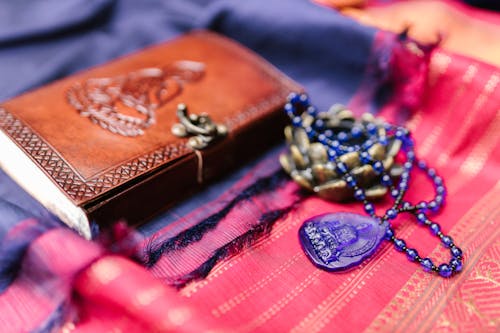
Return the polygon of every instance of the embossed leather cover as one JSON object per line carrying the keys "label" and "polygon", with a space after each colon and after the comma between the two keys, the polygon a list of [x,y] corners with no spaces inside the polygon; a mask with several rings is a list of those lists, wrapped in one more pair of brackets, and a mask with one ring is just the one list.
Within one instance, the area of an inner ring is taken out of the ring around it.
{"label": "embossed leather cover", "polygon": [[[203,182],[219,175],[268,146],[281,136],[281,108],[289,92],[301,88],[261,58],[232,41],[209,32],[197,31],[56,82],[3,103],[0,109],[0,129],[40,169],[71,204],[83,210],[88,219],[106,224],[122,217],[133,223],[145,220],[195,189]],[[178,138],[171,133],[171,125],[178,122],[176,111],[178,103],[185,103],[193,114],[207,113],[215,123],[226,124],[229,134],[207,148],[196,152],[187,143],[189,138]],[[1,156],[2,166],[31,193],[44,203],[39,192],[30,190],[30,184],[23,184],[23,175],[17,174],[15,163]],[[70,225],[77,228],[82,234],[89,236],[88,228],[55,207],[48,207]]]}

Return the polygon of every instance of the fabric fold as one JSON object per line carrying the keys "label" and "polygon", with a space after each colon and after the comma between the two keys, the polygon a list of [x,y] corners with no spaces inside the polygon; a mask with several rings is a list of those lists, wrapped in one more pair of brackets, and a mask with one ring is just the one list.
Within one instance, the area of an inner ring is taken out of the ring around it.
{"label": "fabric fold", "polygon": [[43,38],[47,38],[53,35],[67,33],[88,27],[90,28],[93,23],[106,20],[105,15],[109,14],[115,2],[114,0],[106,0],[74,1],[62,2],[55,0],[51,0],[38,2],[21,0],[14,2],[2,2],[0,5],[0,47],[10,43],[15,43],[32,41]]}

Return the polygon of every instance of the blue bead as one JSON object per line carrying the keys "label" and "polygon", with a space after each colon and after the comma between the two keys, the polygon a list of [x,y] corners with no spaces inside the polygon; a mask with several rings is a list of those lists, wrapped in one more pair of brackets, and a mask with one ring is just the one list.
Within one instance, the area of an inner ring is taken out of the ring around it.
{"label": "blue bead", "polygon": [[435,198],[435,202],[439,205],[441,205],[444,201],[444,197],[441,195],[437,195]]}
{"label": "blue bead", "polygon": [[440,230],[440,226],[436,223],[431,223],[429,226],[429,227],[433,234],[437,234]]}
{"label": "blue bead", "polygon": [[371,134],[376,134],[377,130],[377,126],[376,125],[372,123],[368,123],[366,126],[367,131]]}
{"label": "blue bead", "polygon": [[293,125],[299,127],[302,125],[302,118],[299,116],[295,116],[292,121]]}
{"label": "blue bead", "polygon": [[454,271],[459,272],[462,270],[463,266],[463,262],[455,258],[454,258],[450,261],[450,265],[453,267]]}
{"label": "blue bead", "polygon": [[417,218],[418,222],[422,223],[423,225],[427,220],[427,216],[423,213],[419,213],[418,215],[417,213]]}
{"label": "blue bead", "polygon": [[293,113],[294,109],[291,103],[286,103],[284,107],[284,109],[287,113],[291,113],[289,112]]}
{"label": "blue bead", "polygon": [[347,171],[347,165],[346,167],[345,163],[341,162],[339,163],[338,163],[336,167],[338,171],[342,173],[343,174],[347,173],[348,169]]}
{"label": "blue bead", "polygon": [[317,109],[313,106],[309,106],[307,109],[307,113],[312,116],[315,117],[317,114]]}
{"label": "blue bead", "polygon": [[403,208],[407,209],[411,207],[411,206],[410,202],[404,201],[403,204]]}
{"label": "blue bead", "polygon": [[405,240],[400,239],[396,239],[395,238],[394,243],[396,250],[400,251],[401,252],[405,249],[406,245],[407,244],[403,241]]}
{"label": "blue bead", "polygon": [[291,102],[298,101],[299,97],[297,93],[293,92],[288,95],[288,100]]}
{"label": "blue bead", "polygon": [[373,167],[376,173],[382,173],[384,170],[383,164],[379,161],[376,161],[373,165]]}
{"label": "blue bead", "polygon": [[344,132],[341,132],[337,134],[337,139],[341,142],[346,141],[348,139],[348,135]]}
{"label": "blue bead", "polygon": [[392,209],[387,210],[386,214],[388,218],[392,220],[392,219],[396,218],[397,214],[397,211],[396,210],[391,208]]}
{"label": "blue bead", "polygon": [[404,131],[403,131],[400,129],[398,129],[395,134],[396,138],[400,139],[404,137],[405,135]]}
{"label": "blue bead", "polygon": [[371,140],[366,140],[364,144],[364,146],[367,150],[369,148],[373,145],[373,141]]}
{"label": "blue bead", "polygon": [[416,207],[418,207],[416,208],[424,212],[427,210],[427,202],[423,201],[422,201],[418,203]]}
{"label": "blue bead", "polygon": [[307,94],[301,94],[299,98],[300,102],[304,105],[308,105],[309,103],[309,99]]}
{"label": "blue bead", "polygon": [[378,142],[384,146],[387,146],[388,142],[387,138],[385,136],[381,136],[378,141]]}
{"label": "blue bead", "polygon": [[452,272],[452,271],[451,267],[447,264],[441,264],[438,269],[439,271],[440,276],[444,277],[446,278],[451,276]]}
{"label": "blue bead", "polygon": [[424,171],[427,167],[427,163],[425,161],[421,160],[419,161],[418,162],[418,166],[420,169],[424,169]]}
{"label": "blue bead", "polygon": [[436,185],[440,185],[444,182],[442,182],[442,178],[438,176],[437,176],[435,177],[434,178],[434,182]]}
{"label": "blue bead", "polygon": [[368,152],[364,151],[362,153],[361,151],[360,158],[361,162],[365,164],[369,163],[371,161],[371,157]]}
{"label": "blue bead", "polygon": [[290,102],[293,104],[297,104],[300,103],[300,97],[298,95],[294,96],[291,100],[290,98]]}
{"label": "blue bead", "polygon": [[350,187],[354,187],[356,186],[356,182],[354,178],[350,175],[346,177],[345,180]]}
{"label": "blue bead", "polygon": [[325,130],[323,134],[329,138],[331,138],[333,135],[334,134],[332,130],[328,129],[326,130]]}
{"label": "blue bead", "polygon": [[318,129],[323,129],[324,125],[325,125],[323,120],[321,119],[317,119],[314,123],[315,127]]}
{"label": "blue bead", "polygon": [[437,212],[439,210],[439,206],[435,201],[431,201],[430,203],[429,201],[428,208],[433,212]]}
{"label": "blue bead", "polygon": [[432,177],[436,176],[436,172],[435,169],[431,168],[427,170],[427,174],[431,177]]}
{"label": "blue bead", "polygon": [[407,256],[410,261],[415,261],[416,258],[418,254],[416,250],[415,249],[407,248],[406,251]]}
{"label": "blue bead", "polygon": [[431,259],[427,258],[426,258],[421,261],[421,266],[427,271],[431,271],[434,265]]}
{"label": "blue bead", "polygon": [[412,138],[411,137],[407,137],[405,141],[403,143],[406,147],[408,149],[413,149],[414,145],[414,142]]}
{"label": "blue bead", "polygon": [[436,193],[441,194],[441,195],[445,193],[445,188],[442,186],[438,186],[436,189]]}
{"label": "blue bead", "polygon": [[341,145],[340,144],[337,140],[333,140],[330,144],[331,147],[333,148],[337,148]]}
{"label": "blue bead", "polygon": [[351,128],[351,132],[352,136],[356,138],[360,136],[362,134],[362,130],[359,127],[355,126]]}
{"label": "blue bead", "polygon": [[391,189],[391,196],[395,198],[399,195],[399,191],[397,189],[393,189],[392,191]]}
{"label": "blue bead", "polygon": [[453,257],[460,257],[462,256],[462,252],[461,249],[455,246],[454,246],[450,248],[451,253]]}
{"label": "blue bead", "polygon": [[389,227],[388,227],[385,234],[386,239],[391,239],[394,235],[394,231]]}
{"label": "blue bead", "polygon": [[407,161],[408,162],[405,162],[403,166],[404,166],[405,169],[409,170],[411,169],[413,165],[412,163]]}
{"label": "blue bead", "polygon": [[451,237],[447,236],[443,236],[441,239],[442,243],[447,247],[450,247],[453,243],[453,241]]}
{"label": "blue bead", "polygon": [[361,189],[357,189],[356,191],[355,189],[354,196],[357,200],[361,201],[365,199],[365,195],[363,190]]}
{"label": "blue bead", "polygon": [[415,153],[413,151],[409,151],[407,154],[407,158],[411,160],[413,160],[415,157]]}
{"label": "blue bead", "polygon": [[370,203],[366,203],[364,206],[365,211],[369,214],[370,214],[370,215],[374,213],[374,206]]}
{"label": "blue bead", "polygon": [[328,157],[330,161],[334,161],[336,156],[337,156],[337,152],[336,151],[332,149],[328,149]]}
{"label": "blue bead", "polygon": [[386,175],[383,175],[381,180],[382,184],[386,186],[390,186],[392,183],[392,181],[389,175],[385,174]]}
{"label": "blue bead", "polygon": [[406,181],[402,180],[399,184],[399,188],[403,191],[407,189],[408,183]]}

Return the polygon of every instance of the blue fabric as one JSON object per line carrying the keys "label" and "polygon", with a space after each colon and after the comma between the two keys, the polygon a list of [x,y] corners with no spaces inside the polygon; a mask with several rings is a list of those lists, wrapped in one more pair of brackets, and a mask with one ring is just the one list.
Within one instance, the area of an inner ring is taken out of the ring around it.
{"label": "blue fabric", "polygon": [[[4,100],[54,80],[155,43],[169,39],[192,29],[207,28],[229,36],[254,50],[304,86],[319,107],[326,108],[333,102],[348,102],[359,86],[365,70],[375,33],[374,29],[365,27],[328,9],[316,5],[306,0],[255,0],[251,1],[199,0],[150,0],[146,1],[128,0],[115,1],[111,0],[17,0],[0,2],[0,100]],[[0,172],[0,200],[10,203],[7,209],[0,204],[0,215],[16,213],[19,219],[28,214],[41,217],[50,216],[47,212],[4,174]],[[201,204],[213,199],[248,170],[247,166],[151,222],[143,230],[147,233],[154,231]]]}

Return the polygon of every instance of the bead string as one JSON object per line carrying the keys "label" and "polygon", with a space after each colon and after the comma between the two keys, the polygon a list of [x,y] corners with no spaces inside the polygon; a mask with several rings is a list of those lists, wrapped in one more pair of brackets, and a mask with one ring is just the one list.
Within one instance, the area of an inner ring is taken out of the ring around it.
{"label": "bead string", "polygon": [[[418,263],[427,271],[438,273],[441,277],[449,277],[462,270],[462,250],[456,246],[451,238],[443,233],[439,224],[429,219],[429,215],[436,213],[444,206],[446,195],[446,190],[442,179],[437,173],[435,169],[429,167],[423,160],[417,159],[414,150],[414,142],[410,133],[406,128],[385,123],[384,125],[386,135],[377,135],[378,126],[370,122],[363,128],[356,126],[351,129],[350,134],[343,131],[336,133],[326,128],[323,120],[316,118],[318,110],[310,104],[308,96],[304,94],[291,93],[284,108],[286,113],[290,118],[294,127],[303,128],[311,141],[319,142],[327,148],[328,159],[335,164],[335,169],[347,184],[353,190],[355,199],[362,202],[366,213],[381,223],[387,223],[387,228],[385,238],[393,244],[397,251],[405,253],[410,261]],[[422,258],[416,249],[408,248],[404,240],[396,237],[390,222],[400,214],[405,212],[413,214],[420,225],[428,227],[432,234],[440,239],[443,245],[451,251],[451,259],[449,263],[443,263],[437,266],[428,258]],[[359,152],[361,162],[372,166],[376,174],[380,176],[381,184],[389,188],[394,201],[393,205],[380,217],[376,215],[374,205],[366,199],[365,192],[357,183],[355,178],[349,171],[347,165],[340,160],[340,156],[350,152]],[[390,176],[386,171],[381,161],[372,158],[368,152],[369,148],[378,143],[384,146],[388,146],[389,138],[401,141],[402,146],[401,150],[406,154],[406,161],[403,165],[403,170],[398,184],[394,184]],[[415,165],[425,173],[434,185],[435,197],[429,201],[422,201],[415,205],[403,200],[408,188],[411,171]],[[342,144],[351,139],[359,137],[364,134],[368,139],[362,144],[346,145]],[[303,126],[302,110],[315,119],[311,126]]]}

